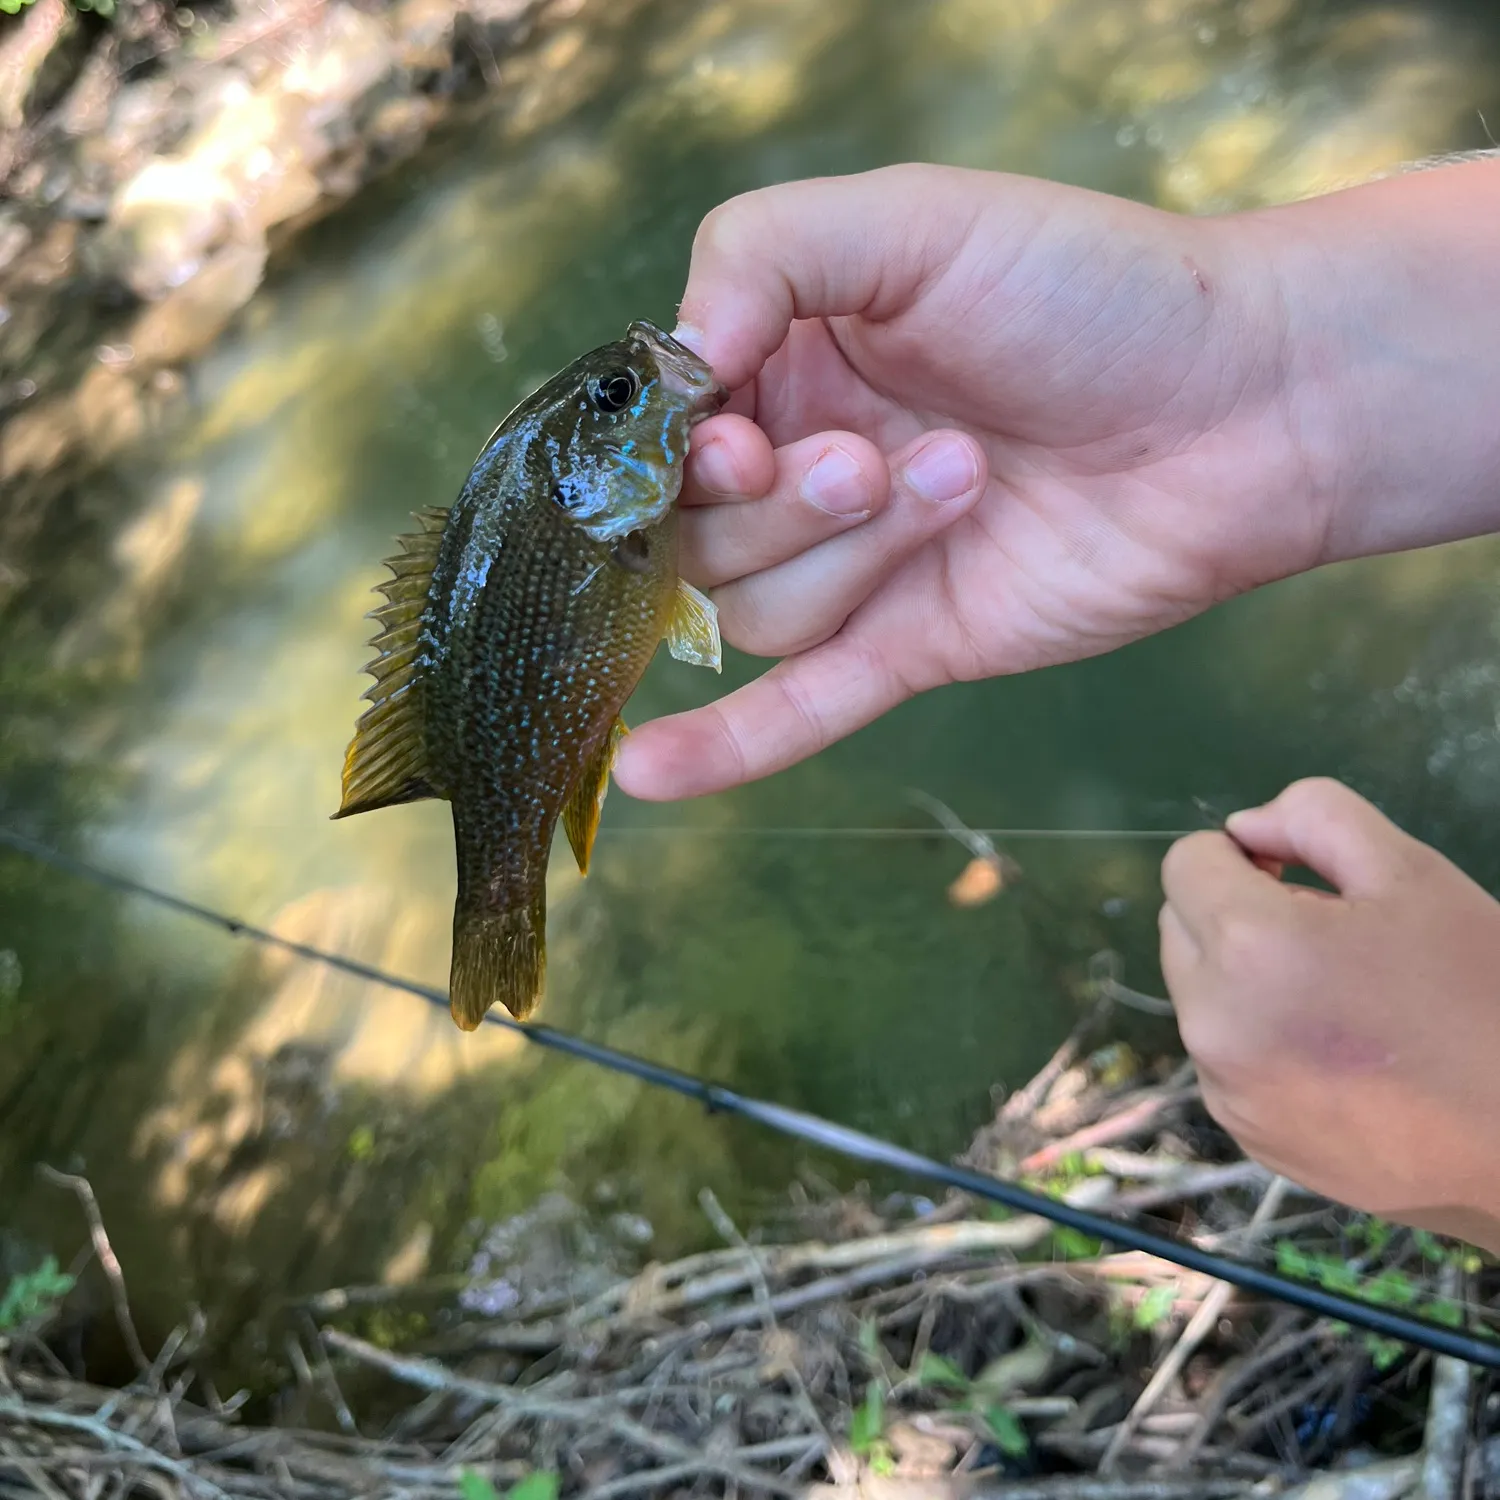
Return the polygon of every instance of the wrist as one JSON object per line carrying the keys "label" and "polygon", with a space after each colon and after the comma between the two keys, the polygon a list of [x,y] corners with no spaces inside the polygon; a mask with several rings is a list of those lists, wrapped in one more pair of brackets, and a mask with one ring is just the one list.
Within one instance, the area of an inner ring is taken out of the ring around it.
{"label": "wrist", "polygon": [[1322,541],[1312,565],[1439,543],[1500,530],[1500,227],[1500,160],[1484,159],[1393,177],[1301,203],[1241,216],[1235,221],[1260,242],[1281,324],[1280,382],[1287,439],[1299,456],[1303,479],[1298,503],[1308,508]]}

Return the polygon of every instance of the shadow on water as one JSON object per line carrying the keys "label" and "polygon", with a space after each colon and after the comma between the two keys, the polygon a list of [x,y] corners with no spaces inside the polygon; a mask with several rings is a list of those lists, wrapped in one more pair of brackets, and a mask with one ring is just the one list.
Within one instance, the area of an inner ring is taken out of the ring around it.
{"label": "shadow on water", "polygon": [[[640,313],[669,320],[697,220],[722,197],[769,181],[919,158],[1038,173],[1199,212],[1293,197],[1432,151],[1482,143],[1498,37],[1489,15],[1460,6],[1044,0],[944,0],[925,7],[796,0],[779,5],[653,3],[580,20],[516,66],[501,108],[301,241],[233,336],[196,370],[192,420],[154,452],[52,521],[52,565],[8,610],[1,673],[0,810],[9,821],[294,936],[442,984],[454,877],[447,809],[429,803],[330,825],[340,759],[355,714],[375,566],[415,506],[448,502],[497,417],[550,371]],[[1500,856],[1481,819],[1500,795],[1493,548],[1483,544],[1349,568],[1282,585],[1103,661],[928,696],[795,771],[700,804],[656,809],[613,797],[589,883],[554,861],[548,1021],[939,1152],[952,1152],[986,1112],[989,1086],[1025,1076],[1073,1021],[1075,984],[1100,946],[1121,951],[1129,983],[1154,988],[1158,843],[1015,843],[1026,881],[989,907],[956,911],[942,894],[964,859],[949,840],[771,837],[774,828],[921,826],[904,789],[924,786],[980,827],[1190,827],[1194,796],[1247,801],[1311,770],[1346,775],[1488,882],[1500,883]],[[93,1176],[150,1343],[195,1300],[225,1337],[249,1327],[234,1368],[257,1368],[253,1321],[268,1298],[350,1281],[406,1282],[463,1268],[490,1225],[567,1193],[586,1207],[592,1271],[701,1242],[700,1186],[749,1220],[767,1207],[803,1159],[780,1142],[487,1033],[467,1039],[418,1002],[257,953],[0,858],[0,1271],[81,1239],[72,1201],[32,1180],[39,1159]],[[701,702],[759,670],[735,657],[721,681],[659,660],[630,712],[636,720]]]}

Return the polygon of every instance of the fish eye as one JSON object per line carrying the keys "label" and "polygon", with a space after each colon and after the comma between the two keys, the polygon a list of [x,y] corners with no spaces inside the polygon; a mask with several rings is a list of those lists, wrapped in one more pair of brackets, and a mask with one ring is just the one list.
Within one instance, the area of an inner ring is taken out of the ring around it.
{"label": "fish eye", "polygon": [[594,380],[588,388],[589,399],[599,411],[610,415],[617,414],[630,406],[640,391],[640,380],[633,370],[625,368],[610,372]]}

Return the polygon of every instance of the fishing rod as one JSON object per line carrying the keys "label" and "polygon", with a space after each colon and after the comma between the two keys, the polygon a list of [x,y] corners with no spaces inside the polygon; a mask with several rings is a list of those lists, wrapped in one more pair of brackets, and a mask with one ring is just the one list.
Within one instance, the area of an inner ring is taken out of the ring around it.
{"label": "fishing rod", "polygon": [[[1204,1250],[1058,1200],[991,1175],[943,1163],[874,1136],[803,1111],[751,1096],[659,1063],[544,1025],[523,1023],[491,1010],[484,1023],[515,1033],[533,1045],[561,1053],[697,1101],[709,1111],[743,1117],[779,1133],[839,1154],[952,1188],[1071,1229],[1120,1249],[1135,1251],[1392,1340],[1491,1369],[1500,1369],[1500,1342],[1286,1276],[1276,1271]],[[118,873],[103,869],[13,831],[0,828],[0,846],[73,876],[199,920],[225,932],[414,996],[446,1010],[450,1000],[443,990],[388,973],[370,964],[293,940]]]}

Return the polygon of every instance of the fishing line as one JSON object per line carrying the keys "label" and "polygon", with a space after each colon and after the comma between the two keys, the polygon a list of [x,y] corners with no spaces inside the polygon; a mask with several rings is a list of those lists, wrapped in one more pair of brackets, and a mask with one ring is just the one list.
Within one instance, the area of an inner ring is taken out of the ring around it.
{"label": "fishing line", "polygon": [[[519,1035],[527,1041],[695,1100],[710,1112],[736,1115],[837,1154],[934,1182],[1047,1220],[1125,1250],[1136,1251],[1374,1334],[1487,1368],[1500,1369],[1500,1341],[1490,1341],[1432,1321],[1286,1277],[1277,1272],[1210,1252],[1062,1202],[999,1178],[934,1160],[860,1131],[799,1110],[750,1096],[652,1061],[544,1025],[524,1024],[491,1010],[484,1022]],[[444,991],[387,973],[371,965],[287,938],[118,873],[104,870],[15,832],[0,828],[0,845],[58,870],[213,925],[221,930],[419,998],[447,1010],[449,998]]]}
{"label": "fishing line", "polygon": [[[599,831],[599,838],[670,836],[833,839],[848,838],[937,839],[944,836],[945,830],[937,828],[811,826],[758,827],[670,825],[644,825]],[[970,834],[1002,839],[1131,841],[1142,840],[1170,841],[1204,830],[1200,827],[1192,829],[1101,829],[975,828],[965,830]]]}

